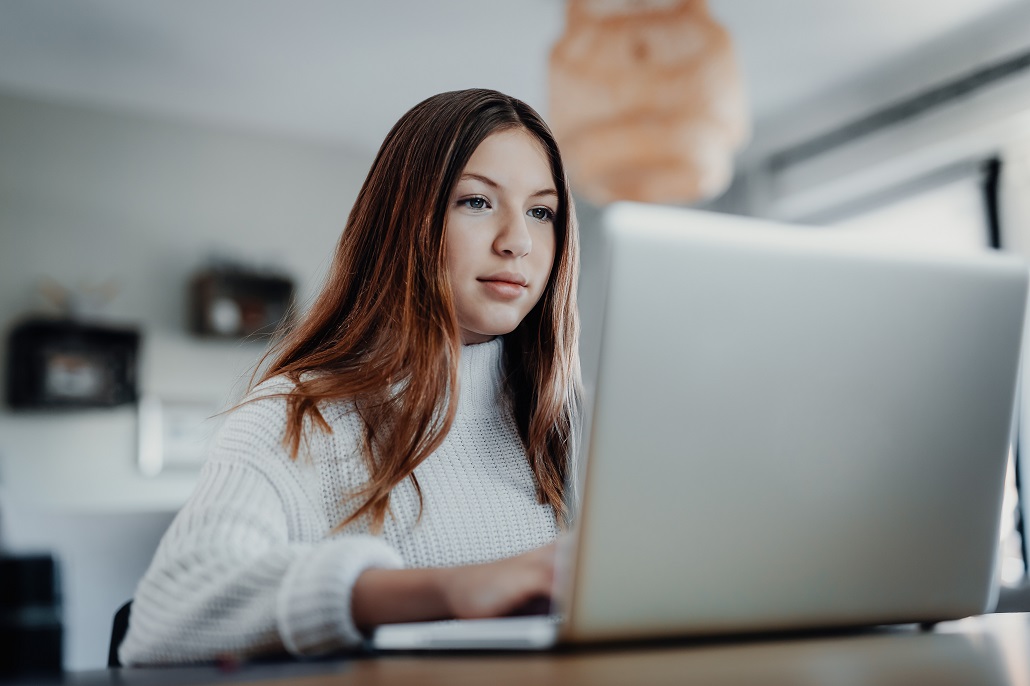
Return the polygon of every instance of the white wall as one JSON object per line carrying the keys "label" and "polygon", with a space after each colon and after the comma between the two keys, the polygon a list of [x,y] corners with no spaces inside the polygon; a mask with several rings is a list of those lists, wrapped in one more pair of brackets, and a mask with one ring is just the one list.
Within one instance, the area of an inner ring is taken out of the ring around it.
{"label": "white wall", "polygon": [[[349,210],[372,159],[372,153],[152,117],[67,106],[0,94],[0,325],[5,329],[40,303],[35,291],[42,277],[52,277],[68,287],[114,279],[120,292],[107,311],[108,319],[142,328],[141,391],[169,398],[225,404],[263,350],[263,345],[200,341],[185,333],[185,291],[188,277],[212,253],[284,269],[294,276],[303,302],[316,291]],[[168,516],[181,505],[193,486],[194,475],[189,472],[145,478],[136,469],[136,419],[134,409],[15,413],[0,407],[0,546],[66,551],[72,575],[66,574],[66,667],[77,669],[105,665],[112,607],[96,606],[80,594],[89,587],[93,598],[128,598],[133,590],[124,570],[140,570],[139,559],[148,557]],[[34,509],[46,525],[15,531]],[[82,562],[91,547],[101,556],[94,565]],[[6,359],[6,332],[0,350]]]}

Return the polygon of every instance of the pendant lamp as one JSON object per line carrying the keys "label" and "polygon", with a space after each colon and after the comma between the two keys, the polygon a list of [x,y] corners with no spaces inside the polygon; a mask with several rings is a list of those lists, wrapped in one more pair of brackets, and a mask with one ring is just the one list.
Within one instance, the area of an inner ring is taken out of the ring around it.
{"label": "pendant lamp", "polygon": [[741,79],[728,33],[709,15],[705,0],[567,0],[567,26],[550,54],[550,103],[549,118],[567,165],[574,190],[599,205],[618,200],[666,203],[690,203],[713,197],[726,189],[732,177],[733,155],[750,136],[750,125]]}

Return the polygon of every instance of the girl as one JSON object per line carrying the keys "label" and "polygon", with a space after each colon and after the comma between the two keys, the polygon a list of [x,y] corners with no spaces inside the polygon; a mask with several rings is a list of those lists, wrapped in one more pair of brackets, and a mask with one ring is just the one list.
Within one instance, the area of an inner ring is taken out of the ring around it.
{"label": "girl", "polygon": [[579,382],[575,293],[578,263],[577,230],[563,166],[554,137],[536,112],[520,100],[490,90],[466,90],[433,96],[406,112],[384,141],[348,218],[326,285],[303,320],[275,347],[268,371],[219,431],[195,492],[164,537],[135,595],[129,631],[119,653],[123,664],[177,663],[287,651],[294,655],[313,655],[357,646],[372,627],[388,622],[503,616],[551,592],[554,540],[567,518],[566,480],[571,471]]}

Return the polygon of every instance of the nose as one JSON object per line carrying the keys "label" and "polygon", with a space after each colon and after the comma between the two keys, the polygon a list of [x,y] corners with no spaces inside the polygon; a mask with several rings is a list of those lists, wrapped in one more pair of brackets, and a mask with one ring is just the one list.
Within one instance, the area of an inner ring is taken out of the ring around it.
{"label": "nose", "polygon": [[529,254],[532,248],[532,239],[527,225],[526,218],[522,213],[513,211],[505,214],[500,225],[494,243],[494,250],[500,255],[511,257],[522,257]]}

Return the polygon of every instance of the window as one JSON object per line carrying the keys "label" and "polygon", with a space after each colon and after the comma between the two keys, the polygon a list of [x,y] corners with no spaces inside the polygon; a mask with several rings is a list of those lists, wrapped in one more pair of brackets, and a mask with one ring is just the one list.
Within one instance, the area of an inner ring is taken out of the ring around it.
{"label": "window", "polygon": [[912,248],[924,248],[929,251],[972,252],[990,249],[989,237],[982,190],[978,179],[965,178],[949,182],[831,224],[842,230],[859,232],[885,245]]}

